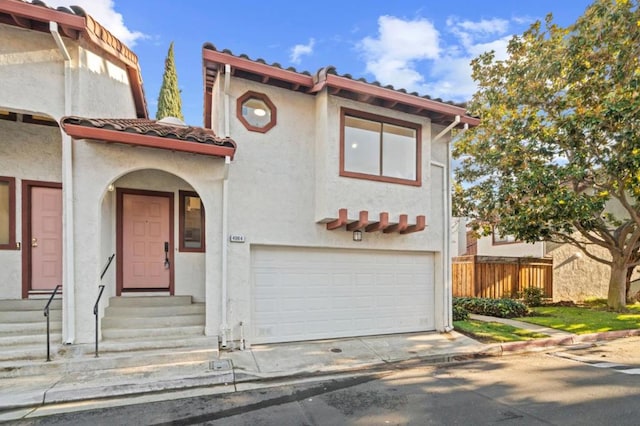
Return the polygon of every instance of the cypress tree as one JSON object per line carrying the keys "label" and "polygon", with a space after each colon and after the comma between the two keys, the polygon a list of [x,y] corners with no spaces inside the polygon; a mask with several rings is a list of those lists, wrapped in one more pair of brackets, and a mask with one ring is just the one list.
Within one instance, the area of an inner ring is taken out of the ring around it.
{"label": "cypress tree", "polygon": [[184,121],[182,110],[180,91],[178,87],[177,73],[175,67],[174,52],[173,47],[175,43],[171,42],[165,61],[165,67],[162,85],[158,97],[156,119],[159,120],[166,117],[175,117]]}

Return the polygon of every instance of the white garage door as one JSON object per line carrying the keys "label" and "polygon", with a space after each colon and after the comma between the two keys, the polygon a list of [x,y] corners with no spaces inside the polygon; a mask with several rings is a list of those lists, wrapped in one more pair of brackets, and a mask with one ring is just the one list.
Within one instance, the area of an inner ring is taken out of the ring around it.
{"label": "white garage door", "polygon": [[388,251],[269,247],[253,247],[251,252],[253,286],[252,315],[253,343],[266,343],[433,330],[434,326],[433,254],[426,253],[392,252]]}

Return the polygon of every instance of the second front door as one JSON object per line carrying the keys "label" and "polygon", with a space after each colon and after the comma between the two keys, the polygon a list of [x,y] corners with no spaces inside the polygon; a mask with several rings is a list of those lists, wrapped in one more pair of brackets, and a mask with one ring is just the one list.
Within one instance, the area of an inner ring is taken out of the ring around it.
{"label": "second front door", "polygon": [[119,206],[118,213],[119,267],[120,272],[118,286],[119,292],[140,291],[160,291],[173,293],[173,228],[172,224],[173,212],[173,194],[147,191],[120,190],[118,196]]}

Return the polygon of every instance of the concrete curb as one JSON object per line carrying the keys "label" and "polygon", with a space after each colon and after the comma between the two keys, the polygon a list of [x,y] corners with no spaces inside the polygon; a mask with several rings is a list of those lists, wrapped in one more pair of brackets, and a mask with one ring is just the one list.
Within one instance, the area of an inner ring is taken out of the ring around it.
{"label": "concrete curb", "polygon": [[528,341],[514,342],[499,344],[489,344],[488,347],[478,353],[481,356],[500,356],[509,353],[521,353],[526,352],[541,351],[549,348],[576,345],[582,343],[590,343],[611,340],[635,336],[640,336],[640,329],[624,330],[594,333],[581,335],[573,335],[532,340]]}
{"label": "concrete curb", "polygon": [[328,378],[354,374],[380,374],[429,364],[434,365],[454,361],[466,361],[489,356],[506,356],[512,354],[541,351],[548,349],[618,339],[640,335],[640,329],[604,332],[581,335],[560,336],[521,342],[497,344],[486,344],[475,350],[436,355],[420,356],[363,363],[337,368],[333,366],[314,366],[307,370],[285,371],[269,373],[262,373],[236,368],[190,375],[183,377],[144,381],[135,383],[129,380],[115,381],[105,385],[84,387],[80,384],[70,382],[65,384],[60,380],[54,385],[45,386],[26,392],[17,392],[12,400],[0,403],[0,413],[6,413],[17,410],[71,402],[88,401],[103,401],[126,397],[178,392],[187,390],[230,386],[268,387],[291,381]]}

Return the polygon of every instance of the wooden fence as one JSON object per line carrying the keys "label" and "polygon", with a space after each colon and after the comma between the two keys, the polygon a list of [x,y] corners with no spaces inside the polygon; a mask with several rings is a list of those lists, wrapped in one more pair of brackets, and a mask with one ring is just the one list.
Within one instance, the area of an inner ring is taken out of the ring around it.
{"label": "wooden fence", "polygon": [[544,297],[553,298],[553,260],[548,258],[527,258],[484,256],[470,255],[466,256],[454,257],[452,264],[452,284],[454,297],[516,298],[520,292],[529,287],[537,287],[544,290]]}

